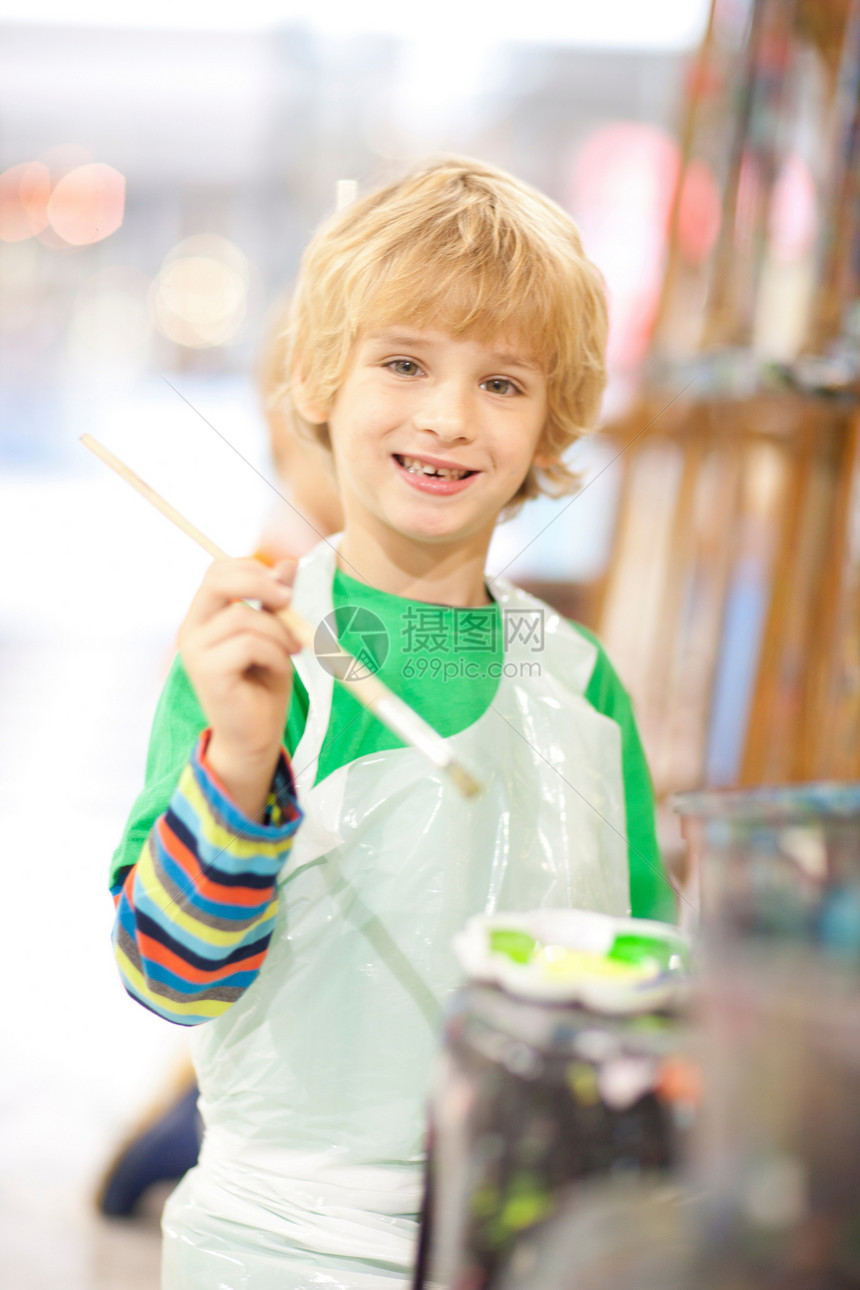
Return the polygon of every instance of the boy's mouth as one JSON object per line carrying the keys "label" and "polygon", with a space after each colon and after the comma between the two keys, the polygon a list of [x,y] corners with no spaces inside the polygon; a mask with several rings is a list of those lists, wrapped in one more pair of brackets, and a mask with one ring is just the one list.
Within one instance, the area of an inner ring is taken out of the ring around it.
{"label": "boy's mouth", "polygon": [[395,459],[399,466],[411,475],[422,476],[426,478],[459,481],[478,473],[470,469],[448,467],[435,464],[428,460],[399,454],[394,454]]}

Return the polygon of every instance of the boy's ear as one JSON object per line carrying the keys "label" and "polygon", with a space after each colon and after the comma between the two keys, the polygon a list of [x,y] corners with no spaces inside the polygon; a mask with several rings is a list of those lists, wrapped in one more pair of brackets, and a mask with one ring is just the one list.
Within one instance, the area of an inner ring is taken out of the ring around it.
{"label": "boy's ear", "polygon": [[302,375],[297,375],[290,384],[290,395],[294,406],[304,420],[312,424],[323,424],[328,421],[330,409],[313,398]]}
{"label": "boy's ear", "polygon": [[549,436],[549,425],[545,424],[537,443],[532,460],[532,466],[541,469],[547,469],[557,464],[558,460],[558,454],[550,449],[547,443]]}

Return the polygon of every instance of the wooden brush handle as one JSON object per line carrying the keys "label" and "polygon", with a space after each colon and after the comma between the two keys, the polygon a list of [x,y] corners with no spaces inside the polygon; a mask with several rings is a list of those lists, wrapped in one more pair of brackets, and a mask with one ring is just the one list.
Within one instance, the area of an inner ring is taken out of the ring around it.
{"label": "wooden brush handle", "polygon": [[[82,434],[80,442],[109,466],[177,527],[216,559],[229,559],[229,555],[187,519],[107,448],[88,434]],[[313,650],[314,632],[310,624],[299,614],[288,607],[277,613],[305,648]]]}
{"label": "wooden brush handle", "polygon": [[[350,683],[350,691],[356,699],[405,742],[423,753],[432,763],[446,771],[466,796],[472,796],[480,791],[480,785],[468,771],[457,763],[446,741],[401,699],[392,693],[375,674],[369,674]],[[88,434],[83,434],[80,442],[109,466],[178,528],[216,559],[231,558],[110,451]],[[277,613],[306,650],[313,651],[315,633],[310,623],[288,606]],[[343,655],[348,658],[348,652],[344,650]]]}

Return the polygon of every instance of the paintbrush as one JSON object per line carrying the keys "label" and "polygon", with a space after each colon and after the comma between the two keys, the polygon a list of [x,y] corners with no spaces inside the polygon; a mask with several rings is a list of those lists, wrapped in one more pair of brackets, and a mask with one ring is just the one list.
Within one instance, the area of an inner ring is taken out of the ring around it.
{"label": "paintbrush", "polygon": [[[447,776],[465,797],[473,797],[482,791],[482,785],[455,757],[445,739],[400,698],[388,689],[376,674],[368,672],[341,647],[339,669],[350,672],[354,661],[361,679],[349,681],[349,692],[405,743],[413,747]],[[89,434],[81,435],[81,443],[109,466],[168,519],[217,560],[230,557],[111,452]],[[304,649],[314,654],[314,630],[309,623],[288,606],[277,614],[301,642]]]}

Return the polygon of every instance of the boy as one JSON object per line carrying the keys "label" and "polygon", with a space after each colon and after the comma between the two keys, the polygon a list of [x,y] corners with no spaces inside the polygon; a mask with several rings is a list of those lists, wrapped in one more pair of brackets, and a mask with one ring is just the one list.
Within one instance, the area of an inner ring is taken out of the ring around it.
{"label": "boy", "polygon": [[495,522],[541,488],[571,489],[561,453],[596,417],[603,386],[606,313],[602,284],[569,218],[547,199],[495,169],[457,158],[440,161],[355,203],[320,229],[307,250],[292,303],[286,391],[294,422],[331,449],[345,519],[343,536],[318,545],[295,574],[291,602],[307,619],[378,665],[381,677],[439,730],[487,785],[470,803],[363,710],[319,658],[305,656],[280,620],[267,611],[288,603],[294,568],[225,560],[210,567],[180,632],[180,652],[157,710],[144,789],[113,863],[117,958],[129,993],[168,1019],[194,1026],[195,1055],[206,1131],[200,1162],[168,1201],[164,1216],[166,1290],[294,1290],[315,1285],[394,1290],[408,1283],[420,1197],[424,1100],[442,1002],[458,981],[449,941],[471,913],[574,905],[622,915],[672,916],[655,842],[650,783],[626,695],[593,637],[501,579],[486,583],[484,565]]}

